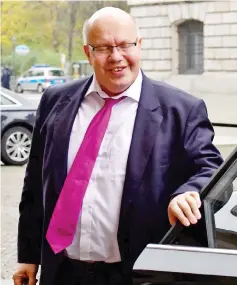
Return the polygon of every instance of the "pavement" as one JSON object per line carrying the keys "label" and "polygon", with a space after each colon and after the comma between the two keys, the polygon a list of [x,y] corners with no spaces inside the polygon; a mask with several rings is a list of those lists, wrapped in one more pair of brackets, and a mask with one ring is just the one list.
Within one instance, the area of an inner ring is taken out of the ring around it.
{"label": "pavement", "polygon": [[16,252],[17,246],[17,230],[19,213],[18,212],[18,207],[21,195],[22,188],[25,169],[25,166],[21,167],[13,166],[6,166],[2,165],[1,168],[1,279],[11,280],[14,270],[16,266],[17,258]]}
{"label": "pavement", "polygon": [[5,279],[1,279],[1,283],[0,284],[3,285],[13,285],[13,280],[11,279],[7,280]]}
{"label": "pavement", "polygon": [[18,93],[16,94],[24,98],[28,99],[32,101],[36,101],[39,102],[42,96],[42,94],[35,92],[27,92],[27,91],[22,93]]}

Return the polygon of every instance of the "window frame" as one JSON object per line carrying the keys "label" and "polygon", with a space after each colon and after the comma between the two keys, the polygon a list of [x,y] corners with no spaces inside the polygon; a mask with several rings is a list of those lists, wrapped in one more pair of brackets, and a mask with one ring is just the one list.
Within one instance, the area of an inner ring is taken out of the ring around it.
{"label": "window frame", "polygon": [[[183,22],[177,26],[178,40],[178,57],[179,61],[178,68],[178,73],[181,75],[196,75],[204,73],[204,32],[203,34],[204,27],[204,23],[198,20],[189,19]],[[194,59],[194,67],[189,67],[192,61]],[[200,42],[198,43],[191,44],[191,38],[195,42]],[[192,52],[191,48],[195,49]]]}
{"label": "window frame", "polygon": [[[200,194],[200,197],[201,201],[204,201],[212,190],[224,176],[231,168],[233,165],[237,165],[237,147],[236,147],[227,158],[219,168],[213,175],[210,181],[202,190]],[[180,234],[183,229],[185,228],[181,223],[177,222],[170,229],[165,235],[160,242],[160,244],[171,244],[175,241],[176,237]]]}
{"label": "window frame", "polygon": [[[137,259],[133,267],[133,280],[135,285],[146,284],[154,285],[163,284],[172,285],[177,284],[218,285],[237,285],[237,272],[236,268],[237,254],[237,249],[215,248],[215,231],[216,231],[213,207],[210,202],[210,197],[218,198],[226,191],[229,193],[229,184],[233,185],[237,176],[237,146],[213,175],[208,185],[204,187],[200,194],[204,207],[206,224],[207,238],[209,235],[208,245],[204,247],[198,246],[176,245],[176,239],[186,228],[180,222],[176,222],[170,229],[162,239],[159,244],[148,244]],[[217,191],[221,184],[225,191]],[[235,192],[231,192],[231,197],[237,192],[235,188]],[[217,210],[217,214],[226,204]]]}
{"label": "window frame", "polygon": [[17,100],[11,97],[6,94],[5,94],[2,92],[0,92],[1,98],[2,96],[4,97],[8,100],[14,103],[12,104],[10,104],[0,105],[1,107],[1,109],[7,107],[18,107],[23,105]]}

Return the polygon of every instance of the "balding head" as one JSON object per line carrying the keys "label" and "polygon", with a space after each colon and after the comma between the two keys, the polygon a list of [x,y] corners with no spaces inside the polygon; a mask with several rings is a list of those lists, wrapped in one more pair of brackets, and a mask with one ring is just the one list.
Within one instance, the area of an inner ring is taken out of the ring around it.
{"label": "balding head", "polygon": [[117,22],[129,24],[133,27],[137,38],[140,37],[139,34],[139,30],[137,26],[136,25],[135,21],[130,14],[129,14],[123,10],[113,7],[106,7],[97,11],[87,20],[85,22],[83,26],[83,38],[84,44],[88,44],[88,38],[90,35],[91,30],[99,23],[104,23],[106,26],[106,23],[110,23]]}
{"label": "balding head", "polygon": [[85,39],[84,50],[90,63],[93,67],[96,79],[102,90],[110,96],[114,96],[120,94],[130,87],[137,77],[140,69],[140,60],[141,40],[138,35],[135,23],[132,17],[127,13],[121,9],[110,7],[106,7],[94,13],[84,27],[84,37]]}

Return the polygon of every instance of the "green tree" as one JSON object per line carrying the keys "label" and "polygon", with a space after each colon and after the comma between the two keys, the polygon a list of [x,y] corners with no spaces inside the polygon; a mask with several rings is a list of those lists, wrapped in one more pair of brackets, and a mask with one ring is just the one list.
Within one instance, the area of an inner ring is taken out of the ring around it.
{"label": "green tree", "polygon": [[27,56],[23,57],[15,56],[18,68],[27,68],[32,64],[41,62],[60,65],[60,53],[66,54],[67,60],[70,62],[85,58],[83,50],[83,45],[82,28],[84,21],[90,17],[94,12],[100,8],[108,6],[118,7],[128,11],[128,7],[125,1],[38,1],[3,1],[1,2],[2,14],[2,20],[1,49],[2,61],[9,61],[13,52],[12,39],[14,36],[16,39],[16,45],[24,44],[30,47],[31,53]]}

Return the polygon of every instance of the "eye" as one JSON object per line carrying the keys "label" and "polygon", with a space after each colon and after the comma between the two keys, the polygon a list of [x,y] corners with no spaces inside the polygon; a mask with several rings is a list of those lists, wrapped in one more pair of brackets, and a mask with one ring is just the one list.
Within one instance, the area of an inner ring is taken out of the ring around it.
{"label": "eye", "polygon": [[94,50],[97,51],[101,52],[106,51],[110,48],[106,46],[97,46],[99,47],[95,47]]}
{"label": "eye", "polygon": [[124,43],[118,46],[122,49],[126,49],[132,46],[134,44],[128,43]]}

